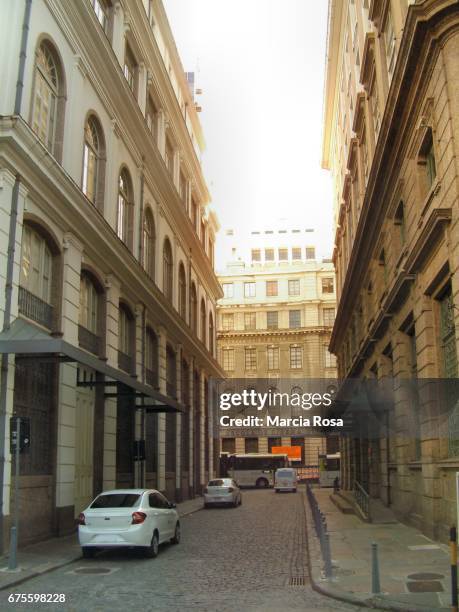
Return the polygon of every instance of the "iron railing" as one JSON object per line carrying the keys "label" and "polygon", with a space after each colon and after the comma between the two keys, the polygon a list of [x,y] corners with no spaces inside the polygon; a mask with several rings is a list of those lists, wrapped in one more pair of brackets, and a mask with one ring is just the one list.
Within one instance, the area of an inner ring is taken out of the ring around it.
{"label": "iron railing", "polygon": [[19,312],[29,318],[46,327],[51,329],[53,317],[53,306],[33,294],[23,287],[19,286],[18,304]]}
{"label": "iron railing", "polygon": [[355,502],[358,507],[364,516],[370,521],[370,497],[363,487],[358,481],[354,481],[354,485],[353,492]]}
{"label": "iron railing", "polygon": [[324,572],[326,578],[332,578],[332,566],[330,544],[329,535],[327,529],[327,524],[325,516],[321,511],[310,485],[306,483],[306,489],[308,501],[310,506],[314,523],[316,534],[319,540],[321,549],[322,557],[324,564]]}
{"label": "iron railing", "polygon": [[79,324],[78,329],[78,333],[79,345],[86,350],[94,354],[98,355],[100,352],[100,337],[89,330],[85,327]]}
{"label": "iron railing", "polygon": [[131,374],[133,373],[133,357],[130,355],[118,350],[118,367],[122,370]]}

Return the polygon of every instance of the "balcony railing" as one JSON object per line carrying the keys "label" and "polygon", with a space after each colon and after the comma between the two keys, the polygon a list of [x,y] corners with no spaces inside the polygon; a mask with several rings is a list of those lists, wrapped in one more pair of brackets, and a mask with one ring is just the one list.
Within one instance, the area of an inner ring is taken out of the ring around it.
{"label": "balcony railing", "polygon": [[158,375],[156,371],[146,368],[145,373],[145,375],[146,383],[156,389],[158,386]]}
{"label": "balcony railing", "polygon": [[118,367],[122,370],[131,374],[133,373],[133,360],[132,356],[125,353],[119,350],[118,353]]}
{"label": "balcony railing", "polygon": [[98,355],[100,352],[100,337],[89,330],[85,327],[79,324],[78,329],[78,333],[79,345],[86,350],[94,354]]}
{"label": "balcony railing", "polygon": [[48,328],[52,328],[53,312],[53,306],[33,294],[23,287],[19,287],[19,298],[18,302],[19,312],[27,317]]}

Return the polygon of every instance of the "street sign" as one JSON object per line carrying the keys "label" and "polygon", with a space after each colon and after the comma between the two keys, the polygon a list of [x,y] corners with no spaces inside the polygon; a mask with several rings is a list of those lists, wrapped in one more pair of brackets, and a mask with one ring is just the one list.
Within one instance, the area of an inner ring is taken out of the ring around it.
{"label": "street sign", "polygon": [[20,421],[19,436],[19,452],[22,453],[30,447],[30,418],[26,417],[10,417],[10,451],[13,455],[16,451],[16,446],[18,426],[18,421]]}

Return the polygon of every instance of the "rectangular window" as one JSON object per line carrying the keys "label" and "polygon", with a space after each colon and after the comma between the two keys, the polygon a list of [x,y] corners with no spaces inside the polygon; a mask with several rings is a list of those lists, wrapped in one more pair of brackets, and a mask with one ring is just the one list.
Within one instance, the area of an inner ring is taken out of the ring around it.
{"label": "rectangular window", "polygon": [[125,48],[124,71],[124,75],[132,92],[135,93],[136,85],[136,74],[137,66],[135,58],[128,44],[127,43]]}
{"label": "rectangular window", "polygon": [[225,453],[234,454],[236,451],[236,442],[235,438],[222,438],[221,443],[221,451]]}
{"label": "rectangular window", "polygon": [[255,297],[256,293],[256,286],[255,282],[245,282],[244,285],[244,297],[248,298],[253,297]]}
{"label": "rectangular window", "polygon": [[229,331],[234,330],[234,314],[232,313],[227,313],[222,315],[222,327],[223,331]]}
{"label": "rectangular window", "polygon": [[325,277],[323,278],[322,279],[322,293],[330,294],[334,293],[334,281],[333,277]]}
{"label": "rectangular window", "polygon": [[314,260],[315,258],[315,248],[313,247],[306,247],[306,259],[309,260]]}
{"label": "rectangular window", "polygon": [[92,0],[92,4],[96,15],[98,20],[102,27],[105,33],[107,33],[108,25],[108,8],[106,0]]}
{"label": "rectangular window", "polygon": [[279,249],[278,253],[279,259],[279,261],[288,261],[288,249]]}
{"label": "rectangular window", "polygon": [[234,349],[230,348],[222,349],[222,361],[223,369],[226,371],[233,371],[235,368],[235,364]]}
{"label": "rectangular window", "polygon": [[270,248],[269,249],[265,249],[265,261],[268,262],[274,261],[274,249]]}
{"label": "rectangular window", "polygon": [[295,261],[300,261],[302,258],[302,249],[299,247],[296,247],[292,248],[292,260]]}
{"label": "rectangular window", "polygon": [[245,438],[245,453],[247,454],[254,453],[258,453],[258,438]]}
{"label": "rectangular window", "polygon": [[270,296],[270,297],[279,295],[278,294],[278,282],[277,280],[274,280],[270,281],[266,281],[266,296]]}
{"label": "rectangular window", "polygon": [[276,311],[268,311],[267,314],[267,329],[278,329],[278,312]]}
{"label": "rectangular window", "polygon": [[192,196],[191,203],[191,218],[192,224],[196,232],[197,229],[198,215],[198,207],[196,202],[194,198]]}
{"label": "rectangular window", "polygon": [[255,330],[256,328],[256,313],[245,313],[244,316],[244,326],[245,330]]}
{"label": "rectangular window", "polygon": [[223,291],[225,299],[226,298],[233,298],[234,292],[234,287],[233,283],[223,283],[222,286]]}
{"label": "rectangular window", "polygon": [[152,135],[156,144],[156,136],[157,132],[156,131],[157,111],[155,106],[150,96],[148,99],[146,113],[146,120],[148,128]]}
{"label": "rectangular window", "polygon": [[332,326],[334,325],[335,315],[335,308],[324,308],[323,311],[323,322],[324,326]]}
{"label": "rectangular window", "polygon": [[267,352],[267,364],[268,370],[278,370],[279,368],[279,348],[277,347],[268,347]]}
{"label": "rectangular window", "polygon": [[298,279],[292,279],[288,281],[288,290],[289,296],[299,296],[300,294],[300,280]]}
{"label": "rectangular window", "polygon": [[253,262],[260,262],[261,260],[261,253],[260,249],[252,249],[251,254],[252,263]]}
{"label": "rectangular window", "polygon": [[384,32],[385,49],[386,53],[387,65],[389,79],[389,83],[391,82],[395,67],[396,59],[396,41],[394,28],[393,26],[392,15],[390,10],[388,10]]}
{"label": "rectangular window", "polygon": [[187,203],[187,181],[185,176],[182,171],[180,171],[179,182],[179,192],[180,198],[184,206],[186,207]]}
{"label": "rectangular window", "polygon": [[173,174],[173,162],[174,152],[173,147],[169,139],[167,138],[166,137],[165,152],[165,163],[168,170],[171,175]]}
{"label": "rectangular window", "polygon": [[302,349],[301,347],[291,346],[290,349],[290,368],[293,369],[301,369],[302,367]]}
{"label": "rectangular window", "polygon": [[301,326],[301,311],[299,310],[290,310],[289,313],[289,328],[300,328]]}
{"label": "rectangular window", "polygon": [[254,348],[246,348],[245,351],[245,369],[251,371],[256,370],[257,368],[257,362],[256,349]]}

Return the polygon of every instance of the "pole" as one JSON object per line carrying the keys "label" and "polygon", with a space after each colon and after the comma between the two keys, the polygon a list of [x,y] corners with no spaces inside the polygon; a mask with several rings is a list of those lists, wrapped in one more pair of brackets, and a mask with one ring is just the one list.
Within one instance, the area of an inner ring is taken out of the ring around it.
{"label": "pole", "polygon": [[20,433],[20,424],[21,420],[20,417],[16,417],[16,429],[15,452],[15,493],[14,516],[14,520],[10,532],[10,551],[8,563],[8,570],[17,570],[17,554],[18,532],[19,502],[19,474],[20,470],[19,467]]}
{"label": "pole", "polygon": [[452,526],[450,530],[450,541],[451,563],[451,589],[452,593],[451,602],[451,608],[452,612],[458,612],[458,573],[457,560],[458,562],[457,553],[457,532],[456,527]]}
{"label": "pole", "polygon": [[371,545],[372,551],[372,594],[378,594],[381,592],[380,585],[379,567],[378,554],[378,545],[374,541]]}

